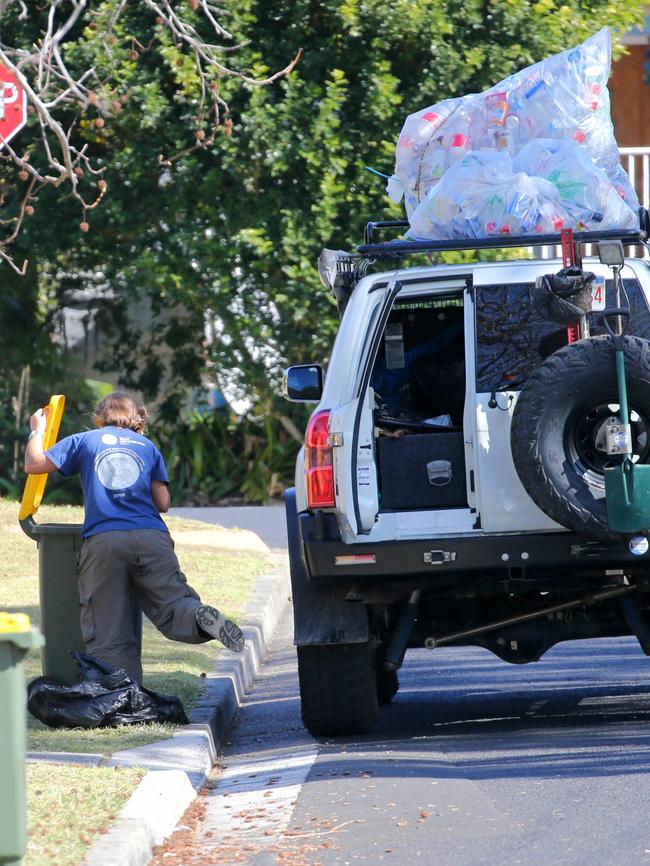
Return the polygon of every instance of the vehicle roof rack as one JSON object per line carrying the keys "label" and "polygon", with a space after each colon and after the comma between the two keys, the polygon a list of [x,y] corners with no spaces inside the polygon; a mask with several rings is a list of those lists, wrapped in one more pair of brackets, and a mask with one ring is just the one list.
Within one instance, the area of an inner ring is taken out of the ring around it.
{"label": "vehicle roof rack", "polygon": [[[407,229],[409,225],[407,220],[373,221],[366,224],[364,244],[357,246],[357,253],[364,258],[402,257],[410,254],[448,251],[547,246],[559,246],[561,242],[560,234],[528,235],[501,235],[497,237],[482,239],[418,240],[404,240],[400,239],[384,242],[375,242],[376,231],[387,229]],[[625,245],[645,245],[650,231],[650,220],[647,209],[642,206],[639,210],[639,227],[634,229],[573,231],[573,239],[575,243],[597,243],[601,240],[619,240]]]}

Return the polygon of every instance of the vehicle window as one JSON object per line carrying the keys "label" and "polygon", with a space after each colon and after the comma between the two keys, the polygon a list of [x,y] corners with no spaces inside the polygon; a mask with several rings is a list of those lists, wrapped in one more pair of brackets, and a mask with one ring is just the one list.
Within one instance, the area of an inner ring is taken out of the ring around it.
{"label": "vehicle window", "polygon": [[[520,387],[532,372],[544,359],[567,343],[567,327],[543,319],[533,308],[531,303],[533,283],[513,284],[481,287],[477,292],[476,309],[477,393],[508,387]],[[650,340],[650,313],[637,279],[629,278],[622,281],[630,306],[630,332]],[[591,334],[595,336],[605,332],[599,313],[590,313],[588,317]],[[615,307],[615,301],[612,280],[606,281],[607,307]],[[622,306],[627,306],[624,296]]]}
{"label": "vehicle window", "polygon": [[400,301],[393,307],[384,332],[372,373],[371,384],[380,402],[389,413],[425,419],[448,415],[456,423],[461,423],[465,390],[464,355],[464,320],[462,295],[457,293],[452,296]]}

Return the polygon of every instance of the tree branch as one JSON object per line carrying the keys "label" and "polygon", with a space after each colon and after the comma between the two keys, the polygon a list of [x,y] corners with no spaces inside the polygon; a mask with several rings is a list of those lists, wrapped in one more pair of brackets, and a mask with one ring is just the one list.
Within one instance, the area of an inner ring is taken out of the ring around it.
{"label": "tree branch", "polygon": [[[129,32],[132,53],[161,50],[161,62],[170,65],[164,35],[168,34],[180,58],[191,58],[196,72],[196,96],[192,96],[190,83],[183,82],[182,96],[189,110],[194,112],[195,123],[187,126],[194,140],[175,154],[161,158],[167,165],[198,149],[206,149],[214,144],[219,126],[230,136],[232,128],[228,105],[220,93],[219,79],[234,78],[249,86],[265,86],[292,72],[300,57],[300,50],[290,63],[270,76],[259,78],[221,62],[224,53],[234,54],[247,43],[232,44],[235,38],[221,23],[225,11],[209,0],[187,0],[187,4],[173,4],[168,0],[113,0],[114,8],[110,10],[111,0],[104,0],[101,11],[87,0],[46,0],[41,4],[28,4],[22,0],[0,0],[0,62],[12,73],[26,93],[31,124],[40,127],[39,146],[21,154],[12,143],[0,141],[0,161],[13,163],[18,178],[31,183],[13,218],[0,220],[0,260],[11,261],[7,248],[16,238],[23,223],[24,208],[38,186],[68,187],[82,212],[81,230],[87,230],[86,213],[96,207],[106,194],[106,184],[100,179],[105,168],[94,160],[92,146],[77,119],[90,116],[99,131],[107,119],[122,110],[120,88],[124,86],[117,75],[121,46],[124,53],[124,29],[118,26],[126,14],[138,7],[153,20],[143,23],[143,31],[153,28],[142,44]],[[35,43],[22,45],[8,43],[3,18],[33,23],[41,35]],[[96,31],[101,13],[102,41],[92,47],[97,61],[79,69],[84,52],[77,47],[91,45],[85,28]],[[13,229],[3,237],[1,227],[10,224]],[[78,116],[70,122],[70,109]],[[109,72],[96,72],[108,66]]]}

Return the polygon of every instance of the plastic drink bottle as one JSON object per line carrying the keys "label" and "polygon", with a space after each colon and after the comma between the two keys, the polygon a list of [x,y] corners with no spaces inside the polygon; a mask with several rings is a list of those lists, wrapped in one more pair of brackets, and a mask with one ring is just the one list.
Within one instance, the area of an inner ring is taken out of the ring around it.
{"label": "plastic drink bottle", "polygon": [[502,92],[492,93],[488,94],[485,98],[488,125],[498,124],[502,124],[505,120],[508,110],[507,92]]}
{"label": "plastic drink bottle", "polygon": [[422,137],[426,137],[441,124],[442,120],[441,116],[437,113],[431,110],[429,110],[422,115],[420,119],[421,121],[418,127],[418,135]]}
{"label": "plastic drink bottle", "polygon": [[557,107],[549,86],[543,78],[531,85],[524,94],[523,107],[526,123],[530,130],[527,140],[538,137],[546,137],[551,133]]}
{"label": "plastic drink bottle", "polygon": [[432,143],[432,147],[430,167],[430,178],[434,184],[442,177],[448,166],[448,157],[447,150],[444,145],[444,139],[441,135]]}
{"label": "plastic drink bottle", "polygon": [[519,119],[513,115],[509,115],[505,120],[499,131],[497,139],[497,145],[500,150],[506,150],[512,157],[516,153],[519,147]]}
{"label": "plastic drink bottle", "polygon": [[448,153],[448,160],[450,166],[455,164],[461,160],[466,154],[468,150],[468,145],[467,136],[461,133],[457,133],[452,136]]}
{"label": "plastic drink bottle", "polygon": [[398,203],[401,201],[404,194],[404,188],[401,180],[393,174],[388,180],[386,188],[386,192],[388,196],[394,203]]}

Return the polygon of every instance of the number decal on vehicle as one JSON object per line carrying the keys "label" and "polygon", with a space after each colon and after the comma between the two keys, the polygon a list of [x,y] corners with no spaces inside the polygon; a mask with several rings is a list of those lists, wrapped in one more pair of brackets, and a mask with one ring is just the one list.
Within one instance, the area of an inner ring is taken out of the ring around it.
{"label": "number decal on vehicle", "polygon": [[592,311],[601,311],[605,309],[606,303],[606,299],[605,278],[602,276],[596,276],[592,283],[590,295],[591,305]]}

